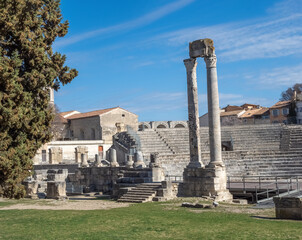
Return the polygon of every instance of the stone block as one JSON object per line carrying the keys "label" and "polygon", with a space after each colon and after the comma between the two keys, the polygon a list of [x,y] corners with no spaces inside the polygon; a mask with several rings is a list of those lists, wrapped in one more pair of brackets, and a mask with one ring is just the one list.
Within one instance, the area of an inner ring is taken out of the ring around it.
{"label": "stone block", "polygon": [[207,39],[194,40],[196,41],[190,42],[189,47],[189,54],[191,58],[203,57],[208,56],[214,53],[214,44],[213,40],[209,39],[205,38]]}
{"label": "stone block", "polygon": [[275,209],[276,214],[276,218],[281,219],[289,219],[302,220],[302,198],[290,197],[274,197]]}
{"label": "stone block", "polygon": [[50,199],[63,199],[67,198],[66,193],[66,182],[64,181],[65,182],[48,181],[47,184],[47,198]]}
{"label": "stone block", "polygon": [[25,187],[26,194],[26,198],[37,199],[38,197],[37,193],[38,191],[38,185],[39,185],[37,181],[24,181],[23,184]]}

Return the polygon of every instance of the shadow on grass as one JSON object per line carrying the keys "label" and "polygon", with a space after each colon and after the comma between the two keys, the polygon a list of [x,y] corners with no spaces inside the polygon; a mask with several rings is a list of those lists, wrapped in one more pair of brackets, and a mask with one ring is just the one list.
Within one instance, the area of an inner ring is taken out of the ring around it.
{"label": "shadow on grass", "polygon": [[274,217],[257,216],[251,216],[249,217],[259,219],[272,220],[280,220]]}

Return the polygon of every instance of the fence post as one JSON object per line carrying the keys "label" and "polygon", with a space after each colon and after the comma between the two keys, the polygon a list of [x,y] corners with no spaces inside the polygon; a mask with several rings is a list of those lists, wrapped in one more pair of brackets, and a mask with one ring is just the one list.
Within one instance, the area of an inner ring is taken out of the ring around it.
{"label": "fence post", "polygon": [[275,177],[276,185],[277,190],[278,188],[278,177]]}
{"label": "fence post", "polygon": [[259,176],[259,189],[261,189],[261,176]]}
{"label": "fence post", "polygon": [[256,199],[256,203],[258,203],[258,195],[256,185],[255,187]]}
{"label": "fence post", "polygon": [[245,180],[245,176],[243,176],[243,187],[244,193],[246,193],[246,189]]}
{"label": "fence post", "polygon": [[267,186],[267,198],[269,198],[269,191]]}

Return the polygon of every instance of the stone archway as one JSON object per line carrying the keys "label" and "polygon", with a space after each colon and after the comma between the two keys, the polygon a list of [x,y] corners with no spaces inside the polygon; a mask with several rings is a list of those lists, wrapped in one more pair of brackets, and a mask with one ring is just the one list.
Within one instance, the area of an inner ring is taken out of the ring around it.
{"label": "stone archway", "polygon": [[169,126],[168,122],[161,121],[159,122],[155,122],[155,127],[156,129],[160,129],[169,128]]}
{"label": "stone archway", "polygon": [[186,127],[182,124],[177,124],[173,127],[176,128],[184,128]]}

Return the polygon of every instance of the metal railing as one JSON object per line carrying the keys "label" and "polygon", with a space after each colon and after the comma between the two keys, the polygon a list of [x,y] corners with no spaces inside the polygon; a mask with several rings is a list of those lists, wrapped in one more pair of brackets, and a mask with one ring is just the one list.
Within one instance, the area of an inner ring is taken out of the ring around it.
{"label": "metal railing", "polygon": [[183,176],[170,175],[166,175],[165,178],[166,181],[179,182],[183,182]]}
{"label": "metal railing", "polygon": [[[275,177],[269,176],[228,176],[228,181],[227,183],[228,189],[241,189],[245,193],[248,191],[255,191],[256,202],[258,203],[266,200],[271,198],[272,193],[275,193],[275,196],[287,195],[296,192],[300,191],[300,185],[299,180],[302,177],[298,176],[291,177],[285,176],[273,176]],[[232,182],[232,178],[234,179]],[[261,198],[261,200],[258,199]]]}

